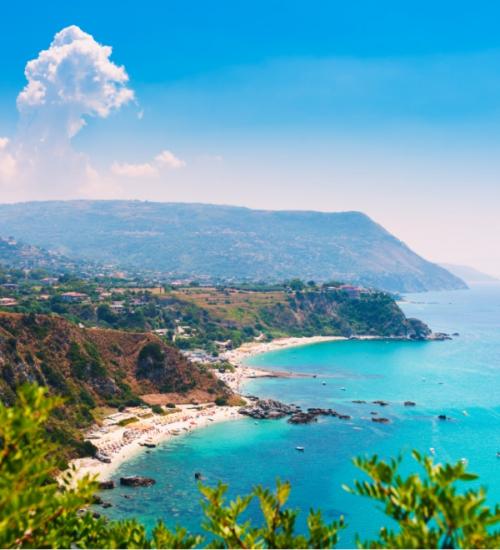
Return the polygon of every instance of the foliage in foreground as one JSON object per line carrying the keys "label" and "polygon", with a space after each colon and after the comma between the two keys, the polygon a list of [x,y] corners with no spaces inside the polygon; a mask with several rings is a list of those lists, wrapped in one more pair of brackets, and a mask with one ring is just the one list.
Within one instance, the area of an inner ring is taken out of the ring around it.
{"label": "foliage in foreground", "polygon": [[[87,509],[98,486],[88,478],[77,481],[73,472],[66,473],[55,483],[57,448],[47,439],[44,427],[52,409],[61,405],[60,399],[47,397],[46,391],[33,385],[20,389],[18,404],[11,408],[0,405],[0,547],[117,548],[190,548],[204,546],[224,548],[330,548],[338,544],[343,519],[326,525],[319,512],[310,511],[307,520],[307,534],[296,534],[298,512],[285,507],[290,490],[290,484],[278,482],[276,493],[258,486],[248,495],[227,503],[225,499],[226,488],[223,484],[213,488],[201,486],[205,519],[202,527],[210,536],[192,535],[182,528],[170,530],[160,520],[150,535],[136,519],[117,522],[94,517]],[[380,501],[384,511],[398,526],[393,530],[382,528],[378,540],[358,544],[369,547],[444,547],[494,548],[500,546],[500,533],[494,530],[500,519],[499,507],[492,511],[486,506],[484,489],[457,492],[456,482],[475,479],[474,475],[466,473],[464,464],[441,465],[413,453],[425,472],[424,478],[414,474],[404,478],[398,472],[399,461],[383,462],[376,457],[356,460],[357,466],[368,476],[368,480],[356,483],[349,491]],[[255,525],[244,514],[253,500],[258,500],[263,520]]]}

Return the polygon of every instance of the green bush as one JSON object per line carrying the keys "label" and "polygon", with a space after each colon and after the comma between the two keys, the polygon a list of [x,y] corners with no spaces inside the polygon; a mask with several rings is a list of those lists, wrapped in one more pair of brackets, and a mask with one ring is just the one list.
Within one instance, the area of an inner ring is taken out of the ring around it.
{"label": "green bush", "polygon": [[[89,476],[77,481],[74,470],[67,471],[55,482],[57,446],[49,441],[44,428],[52,410],[62,404],[60,398],[48,398],[45,389],[34,386],[25,386],[19,390],[17,405],[9,407],[0,404],[0,548],[190,548],[201,547],[224,548],[333,548],[339,541],[339,534],[344,527],[343,518],[326,525],[319,511],[310,511],[307,520],[307,531],[303,534],[296,534],[298,511],[286,507],[291,485],[278,481],[275,493],[258,486],[248,495],[227,503],[225,497],[227,487],[221,484],[213,488],[200,485],[205,519],[202,526],[207,536],[193,535],[183,528],[169,529],[160,520],[149,535],[144,526],[135,520],[111,521],[93,516],[88,507],[94,500],[97,484]],[[392,521],[393,529],[382,528],[378,539],[366,542],[357,541],[360,546],[374,548],[499,548],[500,532],[494,528],[500,520],[500,510],[497,505],[493,511],[486,504],[486,494],[483,489],[463,491],[458,483],[475,479],[474,475],[467,473],[464,464],[435,464],[432,459],[414,452],[414,457],[423,469],[423,476],[415,474],[404,477],[398,473],[400,460],[385,462],[375,457],[355,461],[369,479],[358,483],[347,491],[374,499],[382,504],[382,509]],[[257,501],[263,518],[256,523],[248,519],[245,513],[252,501]]]}
{"label": "green bush", "polygon": [[164,409],[159,405],[155,404],[151,406],[151,408],[152,412],[159,415],[164,415],[165,413]]}
{"label": "green bush", "polygon": [[215,399],[215,404],[219,406],[223,406],[227,405],[227,401],[228,402],[226,397],[220,396]]}

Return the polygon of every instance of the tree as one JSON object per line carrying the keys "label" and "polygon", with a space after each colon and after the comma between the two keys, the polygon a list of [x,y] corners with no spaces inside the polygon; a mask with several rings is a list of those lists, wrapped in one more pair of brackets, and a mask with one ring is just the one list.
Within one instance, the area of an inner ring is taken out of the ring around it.
{"label": "tree", "polygon": [[431,457],[424,457],[415,451],[411,454],[423,470],[424,476],[415,473],[403,478],[398,472],[401,458],[386,462],[375,456],[368,459],[359,458],[354,461],[356,466],[366,473],[372,481],[355,482],[354,489],[346,487],[349,492],[368,497],[382,503],[384,512],[398,524],[398,529],[394,530],[384,527],[380,530],[379,539],[374,541],[358,542],[360,547],[371,548],[500,548],[500,531],[494,531],[493,527],[500,522],[500,508],[498,504],[492,511],[486,504],[486,492],[484,488],[459,491],[457,486],[458,482],[475,480],[478,476],[466,472],[466,465],[460,461],[456,465],[446,464],[436,464]]}
{"label": "tree", "polygon": [[[61,398],[48,397],[45,389],[33,385],[20,388],[16,405],[10,407],[0,404],[0,548],[192,548],[206,546],[221,548],[332,548],[338,543],[340,530],[344,527],[343,518],[326,525],[319,511],[310,511],[307,520],[307,533],[296,533],[297,511],[285,507],[290,491],[290,484],[278,482],[275,493],[258,486],[250,494],[226,503],[225,497],[227,486],[220,484],[213,488],[201,485],[205,520],[202,526],[211,536],[192,535],[180,527],[172,530],[159,521],[150,534],[137,520],[111,521],[93,515],[88,509],[97,490],[97,483],[89,477],[77,480],[73,470],[63,473],[56,482],[56,446],[50,442],[44,428],[52,410],[62,404]],[[500,520],[498,505],[493,511],[485,505],[486,494],[483,489],[459,492],[456,483],[476,479],[463,464],[449,465],[435,464],[431,458],[423,458],[416,452],[413,456],[423,468],[424,477],[414,473],[405,478],[398,474],[399,460],[384,462],[375,457],[356,460],[356,464],[368,476],[369,481],[356,482],[351,492],[372,498],[383,504],[385,512],[397,527],[393,530],[383,528],[378,539],[358,544],[378,548],[451,548],[456,547],[495,548],[500,546],[500,533],[494,529]],[[258,502],[262,519],[256,523],[242,517],[253,500]]]}

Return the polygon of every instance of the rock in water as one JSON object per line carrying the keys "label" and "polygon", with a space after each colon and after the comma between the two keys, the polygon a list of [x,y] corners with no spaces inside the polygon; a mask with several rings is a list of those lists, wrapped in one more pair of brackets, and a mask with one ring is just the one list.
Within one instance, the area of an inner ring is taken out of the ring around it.
{"label": "rock in water", "polygon": [[115,482],[112,480],[108,480],[106,481],[101,481],[98,486],[99,488],[99,490],[110,490],[115,488]]}
{"label": "rock in water", "polygon": [[372,422],[380,423],[385,424],[389,423],[391,421],[387,418],[383,417],[372,417]]}
{"label": "rock in water", "polygon": [[156,483],[154,479],[146,477],[138,476],[129,476],[125,477],[120,477],[120,484],[124,486],[137,487],[145,487],[150,486]]}

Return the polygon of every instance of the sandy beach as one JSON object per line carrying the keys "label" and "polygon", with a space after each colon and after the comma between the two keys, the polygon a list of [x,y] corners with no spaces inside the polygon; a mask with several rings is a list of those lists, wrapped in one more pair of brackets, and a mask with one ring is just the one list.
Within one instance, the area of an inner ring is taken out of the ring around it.
{"label": "sandy beach", "polygon": [[[242,418],[238,411],[238,407],[218,406],[211,403],[197,406],[189,405],[178,405],[179,412],[163,415],[154,414],[148,409],[130,408],[121,413],[116,413],[104,419],[102,426],[94,426],[85,436],[96,446],[101,457],[105,457],[106,462],[95,458],[83,458],[72,461],[77,471],[76,477],[80,478],[87,474],[96,476],[102,481],[109,479],[120,465],[139,453],[144,452],[149,448],[143,444],[155,445],[214,423]],[[270,342],[249,342],[236,349],[227,352],[222,356],[235,367],[234,372],[214,373],[221,379],[236,393],[240,394],[245,381],[257,377],[298,376],[283,372],[270,371],[244,366],[243,360],[253,355],[286,348],[330,341],[345,340],[345,337],[317,336],[313,337],[294,337],[277,339]],[[123,426],[119,424],[120,420],[134,415],[138,421]],[[143,415],[148,418],[141,418],[141,410]]]}
{"label": "sandy beach", "polygon": [[224,353],[223,358],[227,360],[234,365],[240,366],[244,366],[244,360],[249,357],[258,354],[280,350],[286,348],[313,344],[334,341],[345,340],[348,338],[341,336],[315,336],[311,337],[288,337],[275,339],[269,342],[249,342],[244,344],[237,349],[228,351]]}
{"label": "sandy beach", "polygon": [[99,454],[106,457],[109,462],[104,462],[96,458],[83,458],[72,461],[77,470],[76,478],[80,478],[87,474],[97,476],[100,481],[108,480],[120,465],[137,454],[149,449],[143,444],[155,445],[190,432],[194,429],[207,426],[213,423],[241,418],[236,407],[216,406],[212,404],[204,404],[196,407],[192,405],[179,405],[180,411],[165,416],[154,414],[145,419],[140,419],[136,422],[124,426],[114,423],[109,423],[110,417],[104,420],[104,425],[95,427],[85,435],[98,449]]}
{"label": "sandy beach", "polygon": [[[168,414],[164,416],[152,413],[146,408],[147,417],[125,426],[119,426],[119,421],[132,415],[136,416],[136,408],[127,409],[122,413],[116,413],[104,419],[102,426],[94,426],[85,436],[97,447],[99,456],[105,456],[109,462],[89,457],[73,460],[71,464],[76,467],[77,472],[76,477],[80,478],[86,475],[97,476],[100,481],[108,480],[120,465],[139,453],[147,451],[148,447],[143,444],[157,445],[168,440],[188,433],[197,428],[205,427],[214,423],[243,418],[238,411],[239,407],[217,406],[212,403],[197,406],[191,405],[178,405],[179,412]],[[269,372],[257,369],[235,366],[235,372],[216,373],[235,393],[239,393],[245,380],[251,378],[269,376]]]}

